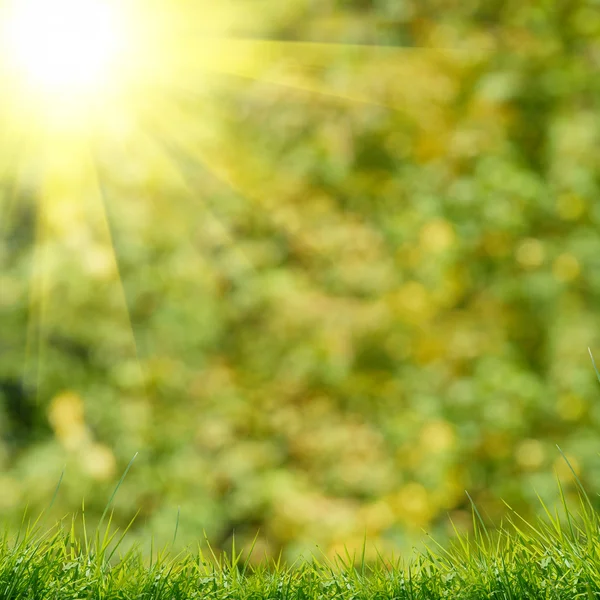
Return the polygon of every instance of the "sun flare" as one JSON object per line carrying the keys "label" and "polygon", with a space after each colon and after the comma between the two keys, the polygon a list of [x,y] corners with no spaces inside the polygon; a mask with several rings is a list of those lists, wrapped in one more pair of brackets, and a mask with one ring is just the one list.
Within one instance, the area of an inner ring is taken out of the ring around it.
{"label": "sun flare", "polygon": [[93,92],[102,88],[109,80],[122,49],[124,38],[118,12],[112,2],[97,0],[13,0],[3,21],[2,36],[5,46],[5,55],[17,75],[25,84],[45,93],[74,94]]}

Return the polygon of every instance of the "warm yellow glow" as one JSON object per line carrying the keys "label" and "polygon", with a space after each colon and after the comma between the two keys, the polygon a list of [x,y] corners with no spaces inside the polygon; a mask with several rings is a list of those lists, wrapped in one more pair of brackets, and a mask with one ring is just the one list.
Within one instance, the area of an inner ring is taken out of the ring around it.
{"label": "warm yellow glow", "polygon": [[48,92],[64,94],[74,94],[99,90],[106,84],[119,56],[124,40],[123,32],[114,3],[109,0],[13,0],[2,25],[2,32],[5,44],[6,57],[19,76],[35,88]]}

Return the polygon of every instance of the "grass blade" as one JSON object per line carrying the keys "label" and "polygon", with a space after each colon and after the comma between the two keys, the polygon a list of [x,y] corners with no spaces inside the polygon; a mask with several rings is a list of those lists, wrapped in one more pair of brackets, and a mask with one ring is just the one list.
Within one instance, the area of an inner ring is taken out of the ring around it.
{"label": "grass blade", "polygon": [[588,346],[588,350],[592,363],[594,369],[598,380],[600,383],[600,373],[596,365],[591,349]]}

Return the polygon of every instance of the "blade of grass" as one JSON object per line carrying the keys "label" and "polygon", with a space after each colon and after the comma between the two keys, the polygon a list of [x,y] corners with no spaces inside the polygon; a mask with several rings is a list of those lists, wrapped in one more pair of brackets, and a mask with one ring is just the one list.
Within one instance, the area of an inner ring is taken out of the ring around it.
{"label": "blade of grass", "polygon": [[[250,559],[258,538],[260,530],[257,530],[257,532],[255,536],[245,561],[244,562],[241,574],[242,579],[244,578]],[[240,555],[241,557],[241,552]]]}
{"label": "blade of grass", "polygon": [[82,517],[83,531],[86,554],[89,558],[90,551],[89,540],[88,540],[86,523],[85,518],[85,505],[83,497],[82,499]]}
{"label": "blade of grass", "polygon": [[172,543],[174,545],[175,543],[178,530],[179,523],[180,517],[180,506],[178,506],[177,517],[176,521],[176,525]]}
{"label": "blade of grass", "polygon": [[131,459],[119,481],[105,508],[98,525],[98,529],[99,529],[114,498],[119,488],[127,474],[133,462],[139,453],[137,451],[132,459]]}
{"label": "blade of grass", "polygon": [[62,472],[55,490],[50,504],[48,508],[49,511],[52,507],[54,503],[58,493],[66,468],[66,464]]}
{"label": "blade of grass", "polygon": [[567,464],[577,483],[579,489],[583,495],[587,502],[591,510],[594,512],[594,508],[581,481],[578,476],[573,467],[564,453],[560,447],[556,445],[557,448],[561,454],[563,458]]}
{"label": "blade of grass", "polygon": [[[465,492],[471,503],[474,512],[477,516],[483,530],[489,543],[491,542],[491,538],[486,526],[473,500],[466,489]],[[481,534],[480,535],[480,539],[482,539]],[[476,529],[476,534],[477,532],[477,526]],[[475,520],[474,523],[475,525]]]}
{"label": "blade of grass", "polygon": [[110,562],[110,560],[119,546],[123,540],[128,531],[137,517],[141,510],[141,508],[138,508],[138,510],[125,529],[122,534],[117,543],[109,555],[106,559],[107,562]]}
{"label": "blade of grass", "polygon": [[557,472],[556,477],[561,501],[565,514],[571,535],[571,540],[575,540],[576,538],[570,510],[569,510],[565,495],[564,490]]}
{"label": "blade of grass", "polygon": [[588,346],[588,350],[592,363],[592,364],[598,380],[600,383],[600,373],[596,365],[591,349]]}

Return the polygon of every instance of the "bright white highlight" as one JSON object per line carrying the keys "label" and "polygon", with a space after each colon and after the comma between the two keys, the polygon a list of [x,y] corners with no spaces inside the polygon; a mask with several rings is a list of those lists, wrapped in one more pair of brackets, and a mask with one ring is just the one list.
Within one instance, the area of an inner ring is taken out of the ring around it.
{"label": "bright white highlight", "polygon": [[107,83],[114,68],[124,42],[122,27],[112,1],[106,0],[14,0],[1,27],[8,59],[21,78],[41,91],[64,94],[76,94],[99,90]]}

